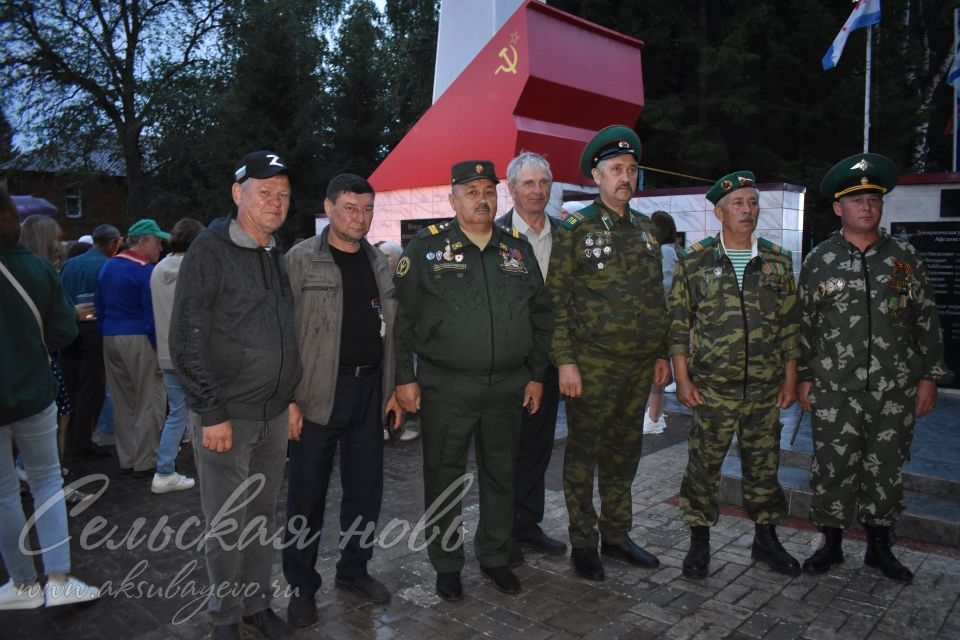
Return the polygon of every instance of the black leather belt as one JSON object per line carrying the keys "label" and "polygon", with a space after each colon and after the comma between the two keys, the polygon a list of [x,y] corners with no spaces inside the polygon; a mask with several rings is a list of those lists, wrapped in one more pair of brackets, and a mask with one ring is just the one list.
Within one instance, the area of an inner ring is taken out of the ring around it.
{"label": "black leather belt", "polygon": [[348,375],[352,377],[362,377],[367,376],[379,370],[380,364],[374,365],[348,366],[343,365],[339,366],[339,373]]}

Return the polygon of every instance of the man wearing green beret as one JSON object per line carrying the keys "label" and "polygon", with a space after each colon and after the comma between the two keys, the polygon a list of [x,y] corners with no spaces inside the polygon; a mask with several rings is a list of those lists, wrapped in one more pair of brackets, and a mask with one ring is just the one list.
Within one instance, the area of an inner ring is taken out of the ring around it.
{"label": "man wearing green beret", "polygon": [[818,245],[804,261],[799,282],[801,359],[799,368],[801,405],[811,414],[814,448],[811,481],[812,490],[811,521],[821,529],[825,544],[803,563],[803,570],[817,575],[842,562],[843,529],[859,520],[867,531],[866,565],[879,569],[887,578],[910,583],[914,574],[891,553],[892,529],[905,506],[901,470],[908,454],[916,419],[935,409],[938,384],[953,378],[944,361],[944,351],[936,303],[923,260],[909,243],[889,236],[880,226],[884,195],[895,188],[899,173],[888,157],[862,152],[839,162],[824,177],[819,188],[823,196],[833,200],[833,211],[841,220],[841,229]]}
{"label": "man wearing green beret", "polygon": [[722,462],[736,432],[742,466],[743,503],[756,528],[750,555],[781,574],[800,575],[800,565],[780,544],[775,527],[787,513],[785,495],[777,479],[780,445],[779,409],[791,407],[797,398],[798,317],[791,253],[754,233],[760,213],[758,190],[753,172],[737,171],[719,179],[706,195],[721,223],[721,231],[685,249],[678,260],[669,300],[671,323],[669,340],[679,400],[693,411],[693,423],[688,442],[688,462],[679,494],[683,521],[691,527],[691,543],[683,564],[683,576],[700,580],[709,573],[710,529],[719,520],[718,495]]}
{"label": "man wearing green beret", "polygon": [[[522,586],[508,565],[512,543],[514,466],[523,408],[533,415],[540,408],[553,316],[532,246],[517,232],[493,223],[497,209],[497,178],[492,162],[468,161],[453,165],[450,201],[456,219],[428,227],[409,243],[396,267],[395,282],[399,305],[394,327],[398,403],[405,411],[421,413],[428,555],[437,572],[436,591],[445,601],[462,599],[460,572],[464,563],[460,499],[471,480],[465,474],[470,439],[474,440],[478,468],[481,511],[474,546],[483,573],[504,593],[517,594]],[[419,364],[414,369],[414,352]]]}
{"label": "man wearing green beret", "polygon": [[[586,146],[581,158],[581,172],[596,183],[600,193],[592,204],[569,215],[560,226],[551,254],[547,284],[555,310],[551,356],[559,371],[560,391],[567,399],[568,434],[563,473],[574,569],[583,578],[603,581],[605,572],[597,551],[598,541],[603,555],[646,568],[658,567],[659,560],[628,537],[633,524],[631,487],[641,455],[644,407],[651,382],[665,385],[669,377],[666,338],[667,323],[661,268],[661,254],[654,223],[646,216],[628,207],[637,187],[640,142],[633,130],[619,124],[601,130]],[[599,520],[593,504],[594,469],[599,479],[601,514]]]}

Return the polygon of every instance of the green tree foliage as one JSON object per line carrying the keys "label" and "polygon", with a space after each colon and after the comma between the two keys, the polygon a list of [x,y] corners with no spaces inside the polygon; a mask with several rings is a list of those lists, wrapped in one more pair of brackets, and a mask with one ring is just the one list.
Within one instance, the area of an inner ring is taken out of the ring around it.
{"label": "green tree foliage", "polygon": [[439,0],[387,0],[385,7],[387,27],[385,66],[388,72],[385,78],[387,88],[386,107],[389,118],[385,143],[391,148],[405,135],[431,104],[438,32]]}
{"label": "green tree foliage", "polygon": [[[715,179],[733,169],[753,169],[763,182],[788,182],[807,186],[807,226],[818,240],[838,226],[829,204],[818,195],[820,177],[838,160],[863,149],[864,29],[852,33],[838,67],[824,73],[820,61],[853,8],[848,0],[812,0],[788,2],[739,2],[735,0],[679,0],[669,3],[648,1],[627,3],[604,0],[550,0],[551,5],[644,41],[645,110],[637,126],[644,143],[644,165]],[[945,170],[950,154],[939,135],[950,112],[940,70],[949,66],[951,4],[929,0],[885,0],[874,61],[871,150],[889,155],[903,169]],[[650,187],[690,186],[690,180],[648,171],[646,184]],[[924,93],[943,95],[943,99],[924,99]],[[927,148],[923,144],[923,131],[929,131]]]}
{"label": "green tree foliage", "polygon": [[354,0],[348,7],[337,34],[329,66],[326,99],[329,126],[328,137],[334,173],[349,172],[364,176],[369,176],[386,154],[386,133],[390,119],[386,107],[387,101],[384,89],[390,69],[383,56],[385,37],[382,16],[371,0]]}
{"label": "green tree foliage", "polygon": [[143,132],[155,122],[158,106],[165,101],[166,93],[184,74],[188,74],[212,42],[223,6],[222,0],[115,0],[111,2],[92,2],[85,0],[7,0],[0,11],[0,23],[6,25],[0,47],[0,69],[8,89],[19,98],[11,106],[19,115],[25,131],[43,143],[57,166],[70,166],[99,153],[118,157],[126,179],[128,217],[139,216],[145,211],[148,168],[144,165]]}
{"label": "green tree foliage", "polygon": [[317,178],[329,172],[322,135],[325,114],[322,105],[323,78],[321,66],[326,54],[326,42],[320,34],[322,16],[337,14],[328,6],[312,0],[232,0],[224,13],[220,65],[201,68],[178,87],[178,100],[171,103],[157,136],[158,156],[164,164],[158,172],[154,194],[159,216],[173,221],[186,214],[206,222],[233,209],[229,187],[236,161],[249,151],[268,148],[281,154],[290,166],[294,196],[290,216],[282,231],[288,241],[312,231],[314,213],[322,210],[323,186]]}
{"label": "green tree foliage", "polygon": [[2,106],[0,109],[0,165],[12,159],[17,153],[14,146],[13,139],[13,129],[3,112]]}

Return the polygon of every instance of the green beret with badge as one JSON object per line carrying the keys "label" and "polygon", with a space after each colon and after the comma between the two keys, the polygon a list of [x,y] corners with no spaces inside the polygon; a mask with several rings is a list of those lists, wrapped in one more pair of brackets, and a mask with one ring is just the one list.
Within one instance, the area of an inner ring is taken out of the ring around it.
{"label": "green beret with badge", "polygon": [[592,169],[596,167],[600,161],[631,153],[639,163],[641,148],[641,143],[636,133],[629,127],[622,125],[611,125],[601,130],[589,141],[585,147],[580,160],[581,173],[588,178],[592,176]]}
{"label": "green beret with badge", "polygon": [[890,159],[882,155],[873,153],[859,153],[851,156],[834,165],[823,178],[820,185],[820,191],[823,196],[835,200],[847,195],[861,192],[876,193],[883,195],[893,190],[897,183],[899,171]]}
{"label": "green beret with badge", "polygon": [[753,172],[742,170],[733,172],[724,176],[718,180],[711,189],[707,192],[706,197],[711,203],[715,205],[725,196],[739,189],[749,187],[756,188],[756,179]]}
{"label": "green beret with badge", "polygon": [[487,179],[499,183],[499,179],[496,175],[494,165],[492,162],[484,160],[469,160],[454,164],[451,169],[452,185],[463,184],[480,179]]}

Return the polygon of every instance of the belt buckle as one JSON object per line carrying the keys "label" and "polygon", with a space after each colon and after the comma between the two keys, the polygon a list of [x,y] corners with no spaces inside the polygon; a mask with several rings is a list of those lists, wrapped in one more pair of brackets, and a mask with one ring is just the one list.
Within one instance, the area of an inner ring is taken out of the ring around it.
{"label": "belt buckle", "polygon": [[361,377],[362,373],[362,370],[365,369],[365,366],[359,365],[354,367],[353,377]]}

